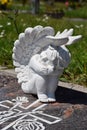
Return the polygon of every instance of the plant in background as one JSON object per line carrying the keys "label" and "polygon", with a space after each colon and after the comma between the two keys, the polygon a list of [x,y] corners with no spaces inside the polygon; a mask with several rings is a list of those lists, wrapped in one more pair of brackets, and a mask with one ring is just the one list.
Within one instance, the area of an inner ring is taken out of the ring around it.
{"label": "plant in background", "polygon": [[[14,14],[10,15],[12,14],[9,15],[9,13],[4,11],[0,12],[3,14],[1,15],[4,15],[13,22],[16,30],[17,34],[19,34],[19,32],[17,24],[17,19],[16,19],[18,15],[18,10],[16,10],[15,9]],[[8,27],[11,23],[9,23],[11,22],[7,23]]]}
{"label": "plant in background", "polygon": [[[10,11],[0,11],[1,18],[0,31],[0,65],[5,66],[9,67],[7,68],[12,68],[12,58],[11,54],[12,56],[12,52],[13,44],[12,44],[14,41],[14,37],[19,34],[18,30],[17,21],[18,11],[14,11],[14,13],[9,12],[11,13],[8,12]],[[5,20],[7,21],[4,21]]]}
{"label": "plant in background", "polygon": [[0,0],[0,9],[5,10],[10,8],[12,4],[12,0]]}

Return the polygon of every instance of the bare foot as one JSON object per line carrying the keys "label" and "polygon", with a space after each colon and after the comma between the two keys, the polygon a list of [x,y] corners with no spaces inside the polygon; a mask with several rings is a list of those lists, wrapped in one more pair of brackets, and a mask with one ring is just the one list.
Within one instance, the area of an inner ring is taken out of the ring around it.
{"label": "bare foot", "polygon": [[38,97],[41,102],[48,102],[48,98],[47,95],[43,94],[38,94]]}
{"label": "bare foot", "polygon": [[54,94],[48,94],[48,101],[51,102],[55,102],[56,101],[55,96]]}

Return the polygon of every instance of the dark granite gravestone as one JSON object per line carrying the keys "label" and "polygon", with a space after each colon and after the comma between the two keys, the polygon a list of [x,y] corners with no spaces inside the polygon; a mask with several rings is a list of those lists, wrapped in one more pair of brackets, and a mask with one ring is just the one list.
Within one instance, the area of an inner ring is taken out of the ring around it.
{"label": "dark granite gravestone", "polygon": [[0,75],[0,130],[38,130],[36,129],[41,130],[87,130],[87,94],[81,93],[83,92],[78,92],[73,90],[64,88],[59,86],[58,87],[56,91],[56,97],[57,101],[54,103],[43,103],[39,102],[39,101],[35,95],[28,94],[24,94],[21,89],[20,85],[17,83],[17,79],[10,76],[8,76]]}

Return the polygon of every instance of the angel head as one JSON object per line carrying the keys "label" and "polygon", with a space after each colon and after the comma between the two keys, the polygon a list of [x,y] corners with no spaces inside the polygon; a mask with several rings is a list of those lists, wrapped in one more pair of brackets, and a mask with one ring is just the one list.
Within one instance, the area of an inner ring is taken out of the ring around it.
{"label": "angel head", "polygon": [[52,46],[50,44],[47,49],[41,52],[40,56],[41,58],[44,62],[48,60],[52,62],[52,60],[53,62],[56,58],[57,60],[58,54],[57,50]]}

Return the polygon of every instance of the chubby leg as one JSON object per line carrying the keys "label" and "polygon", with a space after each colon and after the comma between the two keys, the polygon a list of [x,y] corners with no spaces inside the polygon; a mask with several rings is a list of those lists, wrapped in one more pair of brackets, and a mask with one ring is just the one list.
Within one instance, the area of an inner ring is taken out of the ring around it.
{"label": "chubby leg", "polygon": [[55,92],[57,87],[58,81],[58,76],[51,75],[50,77],[49,75],[49,80],[48,89],[47,93],[49,102],[55,102],[56,101],[55,96]]}
{"label": "chubby leg", "polygon": [[36,84],[37,94],[37,95],[40,101],[43,102],[48,102],[47,90],[46,77],[47,76],[42,76],[38,75],[36,81],[35,86]]}
{"label": "chubby leg", "polygon": [[22,83],[21,87],[24,93],[29,93],[36,94],[35,81],[35,77],[32,78],[32,79],[26,82]]}

